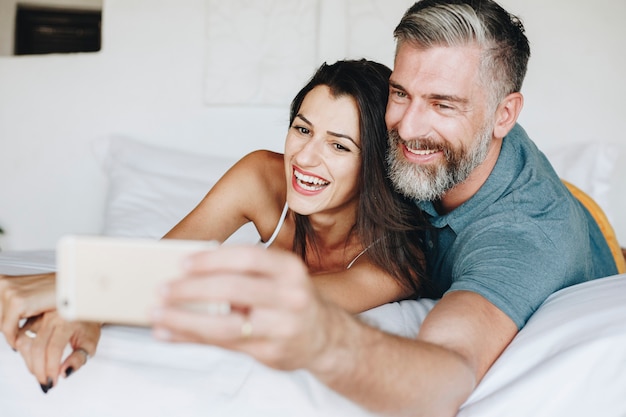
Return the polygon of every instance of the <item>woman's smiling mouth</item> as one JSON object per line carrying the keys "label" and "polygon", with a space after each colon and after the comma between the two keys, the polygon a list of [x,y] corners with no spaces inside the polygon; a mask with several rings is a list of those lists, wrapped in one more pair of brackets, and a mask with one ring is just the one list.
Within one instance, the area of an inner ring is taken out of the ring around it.
{"label": "woman's smiling mouth", "polygon": [[293,170],[297,185],[303,189],[307,191],[319,191],[331,183],[321,178],[305,174],[301,172],[296,169]]}

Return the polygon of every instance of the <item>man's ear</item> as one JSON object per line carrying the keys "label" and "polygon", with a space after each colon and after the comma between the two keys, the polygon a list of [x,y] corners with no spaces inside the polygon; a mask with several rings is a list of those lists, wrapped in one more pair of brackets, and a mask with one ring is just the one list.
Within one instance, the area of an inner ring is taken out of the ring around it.
{"label": "man's ear", "polygon": [[517,120],[523,106],[523,95],[518,92],[507,95],[500,103],[496,111],[494,130],[494,137],[503,139],[514,126]]}

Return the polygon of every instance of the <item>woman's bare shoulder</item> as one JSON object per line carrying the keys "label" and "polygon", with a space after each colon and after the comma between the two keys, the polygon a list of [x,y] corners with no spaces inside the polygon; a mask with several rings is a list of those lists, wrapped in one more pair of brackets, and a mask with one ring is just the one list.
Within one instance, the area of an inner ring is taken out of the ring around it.
{"label": "woman's bare shoulder", "polygon": [[259,178],[261,176],[275,176],[277,173],[282,172],[283,160],[283,156],[282,154],[266,150],[257,150],[247,154],[236,162],[226,173],[226,175],[234,176],[244,175],[252,181]]}
{"label": "woman's bare shoulder", "polygon": [[238,175],[240,179],[239,193],[245,195],[248,207],[245,214],[248,220],[254,222],[263,240],[269,239],[277,223],[286,200],[286,185],[283,154],[266,150],[259,150],[250,153],[243,157],[238,164],[241,164]]}
{"label": "woman's bare shoulder", "polygon": [[[241,159],[237,165],[241,164],[242,169],[249,173],[254,173],[254,179],[249,179],[252,181],[258,181],[273,189],[280,190],[284,188],[285,179],[284,166],[284,154],[266,150],[257,150],[248,154]],[[275,187],[279,185],[277,189]]]}
{"label": "woman's bare shoulder", "polygon": [[249,153],[242,158],[240,162],[255,164],[261,164],[262,166],[269,163],[271,167],[278,167],[282,168],[284,160],[284,155],[280,153],[262,149],[263,150],[256,150]]}

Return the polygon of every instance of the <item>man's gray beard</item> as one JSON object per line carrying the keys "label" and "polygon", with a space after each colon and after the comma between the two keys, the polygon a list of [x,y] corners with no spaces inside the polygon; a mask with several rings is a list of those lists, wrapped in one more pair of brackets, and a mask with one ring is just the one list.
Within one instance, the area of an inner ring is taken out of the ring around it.
{"label": "man's gray beard", "polygon": [[388,174],[397,191],[410,198],[421,201],[434,201],[439,199],[449,190],[466,180],[473,170],[485,160],[492,140],[492,134],[493,128],[491,123],[487,123],[479,134],[475,146],[468,150],[464,147],[457,151],[447,148],[443,148],[445,163],[429,166],[423,166],[407,161],[398,145],[402,141],[396,130],[389,131],[389,142],[390,148],[387,156]]}

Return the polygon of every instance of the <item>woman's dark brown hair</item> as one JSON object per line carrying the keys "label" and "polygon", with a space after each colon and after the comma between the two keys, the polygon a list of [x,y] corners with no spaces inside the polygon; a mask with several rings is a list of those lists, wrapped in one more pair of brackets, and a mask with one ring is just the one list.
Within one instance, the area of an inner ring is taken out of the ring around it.
{"label": "woman's dark brown hair", "polygon": [[[389,88],[388,83],[391,70],[383,64],[363,59],[339,61],[331,65],[323,64],[292,101],[290,113],[290,126],[294,120],[306,95],[315,87],[321,85],[327,86],[334,97],[349,96],[356,101],[360,117],[359,124],[361,135],[361,152],[362,160],[359,185],[359,200],[355,225],[352,231],[359,239],[373,263],[396,278],[403,288],[411,290],[415,295],[420,295],[425,272],[423,249],[423,231],[427,224],[421,212],[416,205],[395,191],[386,173],[386,155],[388,147],[387,131],[384,119]],[[294,214],[296,227],[293,249],[306,262],[307,244],[315,252],[317,247],[314,233],[307,216]]]}

